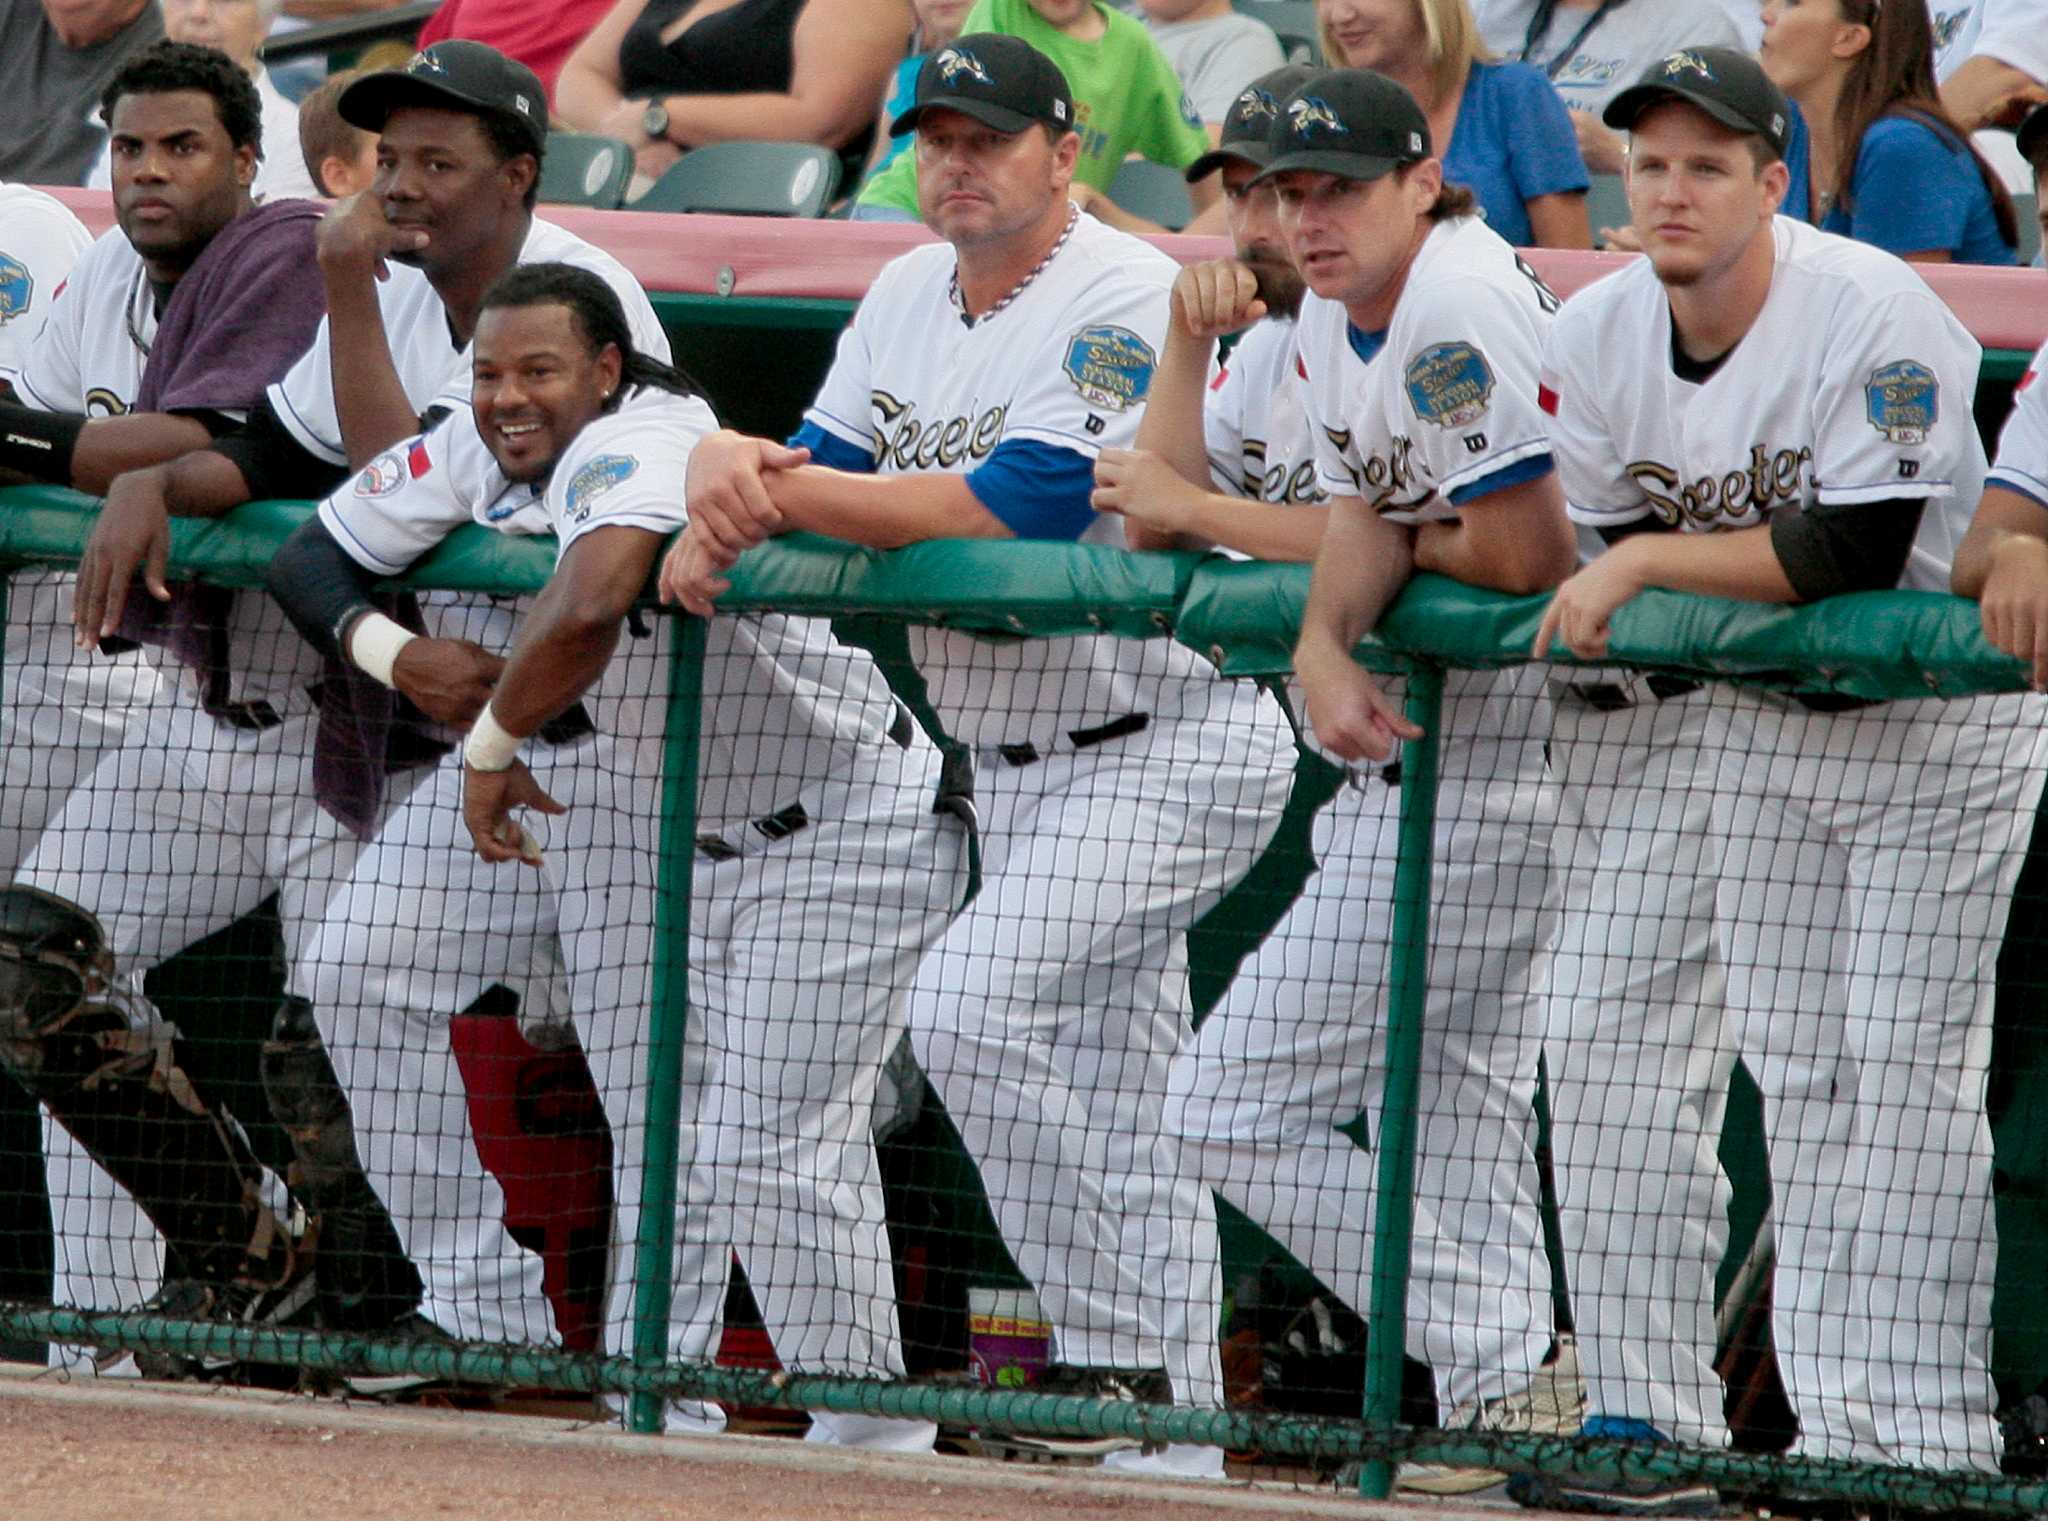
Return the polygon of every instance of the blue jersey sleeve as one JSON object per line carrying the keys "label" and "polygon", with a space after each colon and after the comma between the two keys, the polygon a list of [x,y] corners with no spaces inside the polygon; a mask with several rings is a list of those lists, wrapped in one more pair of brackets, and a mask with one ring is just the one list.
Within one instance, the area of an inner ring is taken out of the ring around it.
{"label": "blue jersey sleeve", "polygon": [[875,466],[874,457],[868,452],[826,431],[818,425],[807,420],[786,440],[789,446],[809,449],[813,463],[853,473],[873,473]]}
{"label": "blue jersey sleeve", "polygon": [[1092,461],[1076,451],[1033,441],[1007,440],[997,446],[983,463],[965,476],[967,484],[979,502],[1021,539],[1077,541],[1097,516],[1089,502],[1094,486]]}
{"label": "blue jersey sleeve", "polygon": [[1896,254],[1930,251],[1959,252],[1974,199],[1984,192],[1973,162],[1943,141],[1933,128],[1912,119],[1890,117],[1871,123],[1860,146],[1852,182],[1852,204],[1846,230],[1849,236]]}
{"label": "blue jersey sleeve", "polygon": [[1446,495],[1453,506],[1462,506],[1496,492],[1539,479],[1552,472],[1554,465],[1553,455],[1546,452],[1513,461],[1488,474],[1456,486]]}

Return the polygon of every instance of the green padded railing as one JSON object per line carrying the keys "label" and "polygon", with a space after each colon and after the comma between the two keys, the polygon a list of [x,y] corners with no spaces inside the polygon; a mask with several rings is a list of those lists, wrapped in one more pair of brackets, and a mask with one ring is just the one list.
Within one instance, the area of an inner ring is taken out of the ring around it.
{"label": "green padded railing", "polygon": [[[136,1315],[16,1308],[0,1313],[0,1335],[335,1368],[628,1394],[633,1428],[656,1430],[663,1398],[688,1396],[989,1425],[1027,1431],[1205,1443],[1362,1460],[1365,1492],[1386,1495],[1398,1459],[1565,1470],[1593,1478],[1670,1477],[1942,1510],[2027,1514],[2048,1510],[2048,1486],[1858,1464],[1592,1441],[1410,1430],[1399,1426],[1420,1020],[1424,995],[1436,760],[1444,671],[1526,661],[1545,599],[1503,597],[1424,575],[1404,591],[1357,657],[1375,668],[1408,673],[1408,713],[1427,733],[1403,752],[1401,851],[1395,886],[1386,1102],[1380,1119],[1376,1251],[1365,1413],[1355,1422],[1103,1403],[1017,1391],[664,1365],[682,1039],[687,1013],[684,996],[702,625],[691,620],[673,659],[650,1061],[650,1117],[633,1357],[602,1359],[539,1348],[404,1346],[326,1332],[257,1330]],[[734,569],[726,609],[875,617],[1015,636],[1175,637],[1235,676],[1284,674],[1308,580],[1305,568],[1042,543],[942,542],[885,553],[794,535],[753,551]],[[1617,613],[1608,663],[1862,696],[1897,699],[2023,688],[2027,670],[1983,642],[1975,606],[1949,596],[1900,592],[1853,596],[1793,609],[1650,592]],[[304,503],[252,503],[218,522],[174,524],[172,572],[232,586],[254,586],[277,544],[311,512]],[[553,563],[553,540],[511,538],[474,525],[459,530],[404,578],[412,586],[525,594],[543,586]],[[0,565],[77,562],[98,503],[73,491],[0,488]]]}

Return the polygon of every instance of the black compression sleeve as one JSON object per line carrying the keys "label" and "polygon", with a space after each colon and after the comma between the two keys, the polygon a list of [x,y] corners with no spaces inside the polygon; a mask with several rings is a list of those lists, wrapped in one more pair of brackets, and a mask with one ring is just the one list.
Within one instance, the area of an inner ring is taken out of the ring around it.
{"label": "black compression sleeve", "polygon": [[345,661],[347,657],[339,642],[343,629],[359,614],[376,610],[368,594],[380,578],[349,557],[316,516],[300,526],[277,551],[265,572],[265,584],[299,632],[316,648]]}
{"label": "black compression sleeve", "polygon": [[1676,532],[1676,526],[1650,513],[1643,517],[1618,526],[1599,526],[1596,531],[1606,545],[1611,546],[1627,538],[1649,533]]}
{"label": "black compression sleeve", "polygon": [[74,451],[88,419],[79,415],[36,410],[12,401],[0,401],[0,470],[12,471],[38,480],[61,485],[70,485]]}
{"label": "black compression sleeve", "polygon": [[1906,564],[1926,502],[1922,498],[1884,500],[1847,506],[1816,503],[1810,510],[1780,509],[1773,513],[1769,526],[1772,547],[1801,602],[1850,592],[1896,588]]}
{"label": "black compression sleeve", "polygon": [[344,467],[335,466],[304,449],[276,416],[266,396],[241,427],[215,438],[212,448],[235,464],[246,481],[251,499],[281,498],[317,500],[326,497],[351,473]]}

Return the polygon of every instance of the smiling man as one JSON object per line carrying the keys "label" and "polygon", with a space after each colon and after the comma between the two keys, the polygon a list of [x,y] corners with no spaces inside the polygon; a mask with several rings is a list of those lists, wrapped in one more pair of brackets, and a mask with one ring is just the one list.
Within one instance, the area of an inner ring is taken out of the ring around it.
{"label": "smiling man", "polygon": [[484,291],[516,263],[555,259],[592,270],[618,293],[642,350],[666,359],[669,345],[641,288],[617,261],[587,242],[532,215],[546,132],[546,98],[531,71],[479,43],[449,40],[419,53],[405,67],[365,75],[343,92],[338,109],[354,125],[380,134],[377,179],[368,193],[334,206],[321,227],[318,255],[330,316],[296,365],[269,392],[247,426],[160,469],[133,472],[113,484],[83,567],[76,616],[82,639],[117,625],[131,575],[145,564],[161,564],[171,515],[217,516],[240,501],[269,496],[319,496],[430,418],[466,403],[470,381],[468,346]]}
{"label": "smiling man", "polygon": [[[2024,694],[1884,703],[1718,688],[1696,699],[1651,675],[1637,688],[1587,691],[1633,731],[1579,723],[1552,750],[1573,798],[1596,800],[1582,862],[1613,914],[1558,960],[1613,968],[1606,986],[1556,987],[1549,1052],[1558,1072],[1559,1185],[1599,1434],[1713,1440],[1720,1424],[1710,1371],[1716,1190],[1712,1150],[1729,1062],[1740,1056],[1764,1093],[1777,1252],[1772,1338],[1807,1456],[1994,1472],[1998,1455],[1987,1364],[1992,1251],[1991,1161],[1984,1109],[1993,963],[2048,760],[2040,697]],[[1749,57],[1701,47],[1667,56],[1608,106],[1606,122],[1630,135],[1630,218],[1647,256],[1581,292],[1558,316],[1545,357],[1545,402],[1572,516],[1616,540],[1556,593],[1535,645],[1595,660],[1607,653],[1613,614],[1650,587],[1782,605],[1895,586],[1939,590],[1987,471],[1970,410],[1980,348],[1910,267],[1887,254],[1776,215],[1786,188],[1786,101]],[[1667,1007],[1669,983],[1635,1006],[1676,948],[1663,921],[1694,922],[1711,907],[1727,999]],[[1684,885],[1667,889],[1623,837],[1667,836]],[[1617,1497],[1541,1482],[1531,1502],[1606,1510]],[[1671,731],[1663,710],[1698,703],[1698,717]],[[1655,1230],[1636,1211],[1655,1189]]]}
{"label": "smiling man", "polygon": [[[1278,708],[1248,684],[1220,681],[1187,650],[1162,639],[995,640],[913,627],[910,641],[943,725],[973,753],[984,862],[983,889],[920,968],[909,1010],[914,1050],[978,1164],[1007,1247],[1040,1293],[1061,1360],[1048,1387],[1069,1392],[1220,1404],[1211,1206],[1157,1122],[1169,1061],[1189,1029],[1185,931],[1248,867],[1277,824],[1291,769]],[[692,460],[689,531],[665,564],[664,589],[707,611],[720,588],[716,569],[771,532],[797,527],[884,548],[943,537],[1122,545],[1121,520],[1090,508],[1095,454],[1132,441],[1165,334],[1173,261],[1072,207],[1067,195],[1079,149],[1066,79],[1046,56],[1015,37],[972,33],[928,59],[898,130],[912,130],[924,219],[944,239],[886,265],[857,312],[792,450],[726,433],[704,440]],[[1220,1476],[1220,1449],[1178,1446],[1161,1453],[1114,1453],[1112,1465]]]}

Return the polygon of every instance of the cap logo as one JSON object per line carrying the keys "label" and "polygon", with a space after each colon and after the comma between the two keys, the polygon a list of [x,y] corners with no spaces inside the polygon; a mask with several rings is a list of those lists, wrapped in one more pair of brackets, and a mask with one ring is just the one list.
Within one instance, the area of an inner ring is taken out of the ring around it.
{"label": "cap logo", "polygon": [[1053,117],[1057,122],[1064,123],[1068,120],[1068,105],[1065,100],[1055,99],[1051,104],[1051,112]]}
{"label": "cap logo", "polygon": [[1278,102],[1271,92],[1251,86],[1240,94],[1235,104],[1236,114],[1241,121],[1248,122],[1262,118],[1272,118],[1278,114]]}
{"label": "cap logo", "polygon": [[1423,138],[1419,132],[1410,131],[1408,135],[1408,151],[1419,154],[1424,152]]}
{"label": "cap logo", "polygon": [[1348,135],[1348,130],[1338,118],[1333,109],[1320,97],[1300,97],[1290,101],[1287,106],[1288,126],[1290,134],[1298,141],[1312,141],[1319,127],[1329,135]]}
{"label": "cap logo", "polygon": [[993,86],[994,82],[990,74],[974,54],[960,49],[949,47],[939,53],[935,60],[942,82],[950,88],[963,75],[981,84]]}
{"label": "cap logo", "polygon": [[432,74],[446,74],[445,65],[430,51],[423,50],[415,54],[406,65],[406,72],[413,75]]}
{"label": "cap logo", "polygon": [[1667,57],[1663,62],[1660,73],[1667,79],[1690,73],[1699,75],[1703,79],[1713,83],[1715,77],[1708,65],[1694,50],[1684,50]]}
{"label": "cap logo", "polygon": [[530,102],[527,96],[521,93],[514,93],[513,100],[515,109],[522,114],[531,115],[532,109]]}
{"label": "cap logo", "polygon": [[1786,129],[1785,117],[1779,113],[1773,113],[1770,119],[1771,125],[1771,135],[1776,136],[1783,136]]}

